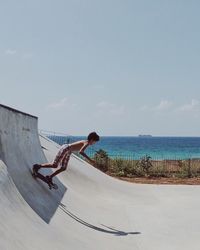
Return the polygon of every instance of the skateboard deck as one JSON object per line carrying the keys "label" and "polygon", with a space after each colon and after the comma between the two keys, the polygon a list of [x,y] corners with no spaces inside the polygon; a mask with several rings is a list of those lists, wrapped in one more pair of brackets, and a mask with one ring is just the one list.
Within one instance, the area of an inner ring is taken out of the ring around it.
{"label": "skateboard deck", "polygon": [[49,189],[53,189],[52,188],[57,190],[58,188],[57,184],[53,183],[53,184],[48,182],[45,176],[38,172],[37,174],[36,172],[36,174],[31,171],[31,173],[34,179],[37,179],[38,178],[44,182],[48,185]]}

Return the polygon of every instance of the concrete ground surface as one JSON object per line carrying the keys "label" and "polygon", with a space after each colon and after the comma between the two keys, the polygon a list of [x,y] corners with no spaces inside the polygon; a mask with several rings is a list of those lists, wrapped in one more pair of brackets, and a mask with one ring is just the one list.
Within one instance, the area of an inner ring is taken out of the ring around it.
{"label": "concrete ground surface", "polygon": [[[198,250],[200,243],[200,201],[199,197],[200,187],[196,186],[151,185],[126,183],[108,176],[104,174],[74,155],[70,158],[68,170],[55,177],[55,182],[59,186],[59,190],[49,190],[47,185],[41,181],[32,178],[30,170],[34,163],[41,163],[52,160],[59,149],[58,145],[45,137],[38,135],[37,118],[19,111],[0,105],[0,250],[62,250],[66,249],[73,250],[130,250],[134,249],[149,250]],[[41,173],[48,173],[52,170],[46,170]]]}

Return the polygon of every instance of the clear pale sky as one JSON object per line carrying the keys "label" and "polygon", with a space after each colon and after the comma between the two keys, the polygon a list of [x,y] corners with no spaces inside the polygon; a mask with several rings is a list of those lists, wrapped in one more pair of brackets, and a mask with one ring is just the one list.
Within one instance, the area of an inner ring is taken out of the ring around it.
{"label": "clear pale sky", "polygon": [[39,117],[39,128],[74,135],[85,135],[94,130],[101,135],[127,135],[150,134],[157,136],[200,136],[200,14],[200,1],[196,0],[150,0],[60,0],[1,0],[0,8],[0,103],[30,113]]}

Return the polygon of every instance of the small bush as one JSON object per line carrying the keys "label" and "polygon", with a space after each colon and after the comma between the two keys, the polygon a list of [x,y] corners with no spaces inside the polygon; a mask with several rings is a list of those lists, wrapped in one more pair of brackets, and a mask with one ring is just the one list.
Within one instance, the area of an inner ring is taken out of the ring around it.
{"label": "small bush", "polygon": [[145,175],[149,175],[150,168],[154,167],[153,166],[151,162],[151,157],[146,155],[147,156],[142,157],[137,163],[137,167],[140,168],[141,168],[142,172],[144,172]]}
{"label": "small bush", "polygon": [[154,177],[169,177],[169,172],[167,171],[165,162],[160,162],[157,164],[155,164],[153,168],[149,174],[149,176]]}
{"label": "small bush", "polygon": [[179,160],[178,162],[179,166],[179,170],[175,173],[175,177],[182,178],[191,178],[192,176],[191,168],[191,164],[190,160]]}
{"label": "small bush", "polygon": [[94,156],[94,160],[96,164],[96,167],[101,170],[101,171],[106,172],[108,171],[108,167],[109,159],[107,152],[101,149],[100,150],[96,152]]}

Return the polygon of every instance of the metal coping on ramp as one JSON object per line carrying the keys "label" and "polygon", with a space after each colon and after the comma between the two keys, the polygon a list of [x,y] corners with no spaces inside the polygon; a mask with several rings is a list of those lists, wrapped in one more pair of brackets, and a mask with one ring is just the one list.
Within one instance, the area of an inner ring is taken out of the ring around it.
{"label": "metal coping on ramp", "polygon": [[11,111],[23,114],[24,115],[25,115],[38,119],[38,117],[24,112],[18,110],[2,104],[0,104],[0,107],[5,108]]}

